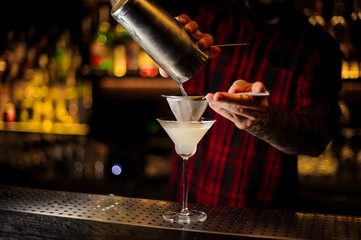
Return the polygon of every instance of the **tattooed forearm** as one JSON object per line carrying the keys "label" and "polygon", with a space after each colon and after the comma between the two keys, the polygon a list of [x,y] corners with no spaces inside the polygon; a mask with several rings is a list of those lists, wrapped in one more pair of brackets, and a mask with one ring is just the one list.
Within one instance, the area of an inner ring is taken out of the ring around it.
{"label": "tattooed forearm", "polygon": [[247,129],[246,130],[253,135],[267,142],[279,150],[289,154],[302,154],[316,156],[322,153],[322,152],[330,140],[331,136],[329,124],[321,116],[315,115],[308,115],[289,113],[283,112],[280,110],[270,106],[262,119],[252,126]]}

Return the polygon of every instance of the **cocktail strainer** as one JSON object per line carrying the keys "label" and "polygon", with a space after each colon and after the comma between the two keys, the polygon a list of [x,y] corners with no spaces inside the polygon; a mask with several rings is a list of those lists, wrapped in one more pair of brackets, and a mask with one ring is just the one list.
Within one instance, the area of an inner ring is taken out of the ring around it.
{"label": "cocktail strainer", "polygon": [[202,116],[208,105],[208,103],[205,99],[204,96],[173,96],[163,95],[161,96],[166,98],[171,109],[174,115],[178,121],[199,121]]}

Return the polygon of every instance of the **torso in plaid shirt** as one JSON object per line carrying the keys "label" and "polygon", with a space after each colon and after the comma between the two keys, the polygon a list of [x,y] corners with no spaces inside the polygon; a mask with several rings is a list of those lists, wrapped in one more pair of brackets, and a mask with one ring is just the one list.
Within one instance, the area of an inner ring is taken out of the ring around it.
{"label": "torso in plaid shirt", "polygon": [[[266,29],[260,25],[253,23],[242,10],[240,5],[236,4],[234,8],[203,8],[197,16],[189,14],[191,18],[198,22],[200,31],[213,35],[215,44],[246,42],[251,42],[251,46],[245,46],[222,48],[221,55],[209,60],[197,75],[184,84],[188,94],[205,94],[209,92],[227,91],[235,80],[243,79],[249,82],[261,81],[270,92],[269,103],[280,110],[302,114],[315,113],[330,119],[338,119],[336,96],[340,86],[340,56],[339,47],[330,36],[311,26],[298,13],[290,14],[290,20]],[[285,154],[245,131],[238,129],[233,123],[217,114],[208,108],[206,116],[218,120],[199,144],[196,154],[189,161],[189,202],[216,205],[224,205],[240,207],[286,207],[294,203],[298,191],[297,176],[297,156]],[[182,161],[177,158],[173,164],[170,185],[170,200],[181,200],[181,187]]]}

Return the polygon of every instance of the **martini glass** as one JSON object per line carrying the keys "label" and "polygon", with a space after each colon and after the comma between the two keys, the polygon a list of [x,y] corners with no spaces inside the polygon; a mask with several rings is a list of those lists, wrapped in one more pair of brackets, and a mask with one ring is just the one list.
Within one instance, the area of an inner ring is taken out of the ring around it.
{"label": "martini glass", "polygon": [[182,206],[180,210],[176,211],[169,211],[164,213],[163,216],[164,219],[171,222],[184,223],[190,223],[201,222],[205,221],[207,217],[206,213],[200,211],[188,209],[188,159],[193,156],[196,152],[198,143],[203,137],[213,124],[215,120],[202,119],[198,121],[178,121],[173,118],[158,118],[157,120],[161,125],[174,143],[176,152],[183,160],[183,174],[182,178],[183,183],[182,196]]}

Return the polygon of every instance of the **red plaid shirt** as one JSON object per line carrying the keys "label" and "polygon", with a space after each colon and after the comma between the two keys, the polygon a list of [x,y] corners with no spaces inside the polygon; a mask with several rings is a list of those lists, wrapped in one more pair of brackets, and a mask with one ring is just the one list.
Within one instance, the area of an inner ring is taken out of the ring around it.
{"label": "red plaid shirt", "polygon": [[[316,113],[325,117],[332,125],[337,122],[328,119],[338,119],[337,93],[340,87],[340,53],[338,44],[328,35],[309,25],[303,17],[297,13],[288,14],[289,19],[280,25],[266,29],[250,20],[239,4],[231,8],[218,8],[206,7],[196,16],[189,13],[190,17],[199,23],[200,31],[212,34],[215,44],[245,42],[250,42],[251,46],[245,46],[222,48],[221,54],[214,59],[210,59],[197,75],[184,84],[188,94],[204,94],[208,92],[227,91],[235,80],[243,79],[249,82],[261,81],[270,92],[269,103],[284,111],[298,113]],[[198,145],[198,149],[194,157],[189,160],[189,201],[203,204],[222,205],[241,207],[283,207],[295,201],[298,191],[297,156],[283,153],[261,140],[238,128],[230,121],[217,114],[208,108],[206,116],[218,120]],[[173,163],[170,185],[170,200],[181,200],[182,159],[178,158]]]}

